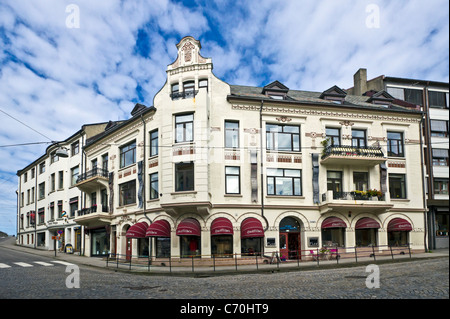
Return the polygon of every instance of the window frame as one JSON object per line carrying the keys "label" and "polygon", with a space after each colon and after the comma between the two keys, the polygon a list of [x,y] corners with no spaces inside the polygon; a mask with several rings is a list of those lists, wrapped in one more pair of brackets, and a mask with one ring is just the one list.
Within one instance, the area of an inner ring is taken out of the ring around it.
{"label": "window frame", "polygon": [[[149,154],[150,152],[150,157],[157,156],[158,156],[159,152],[159,138],[158,129],[156,129],[151,131],[150,131],[149,135],[150,139],[150,147]],[[156,145],[153,144],[156,143]]]}
{"label": "window frame", "polygon": [[[403,132],[387,131],[387,152],[389,157],[405,157],[404,148],[404,136]],[[400,139],[396,138],[390,138],[390,134],[391,136],[394,134],[398,134],[400,135]],[[397,154],[393,152],[394,147],[395,148],[399,149]]]}
{"label": "window frame", "polygon": [[[159,176],[158,172],[153,173],[149,174],[149,186],[150,184],[149,192],[150,190],[149,199],[151,200],[155,199],[159,199]],[[152,179],[152,178],[156,176],[156,179]],[[156,188],[154,188],[154,186],[156,183]]]}
{"label": "window frame", "polygon": [[[408,197],[407,193],[406,174],[389,173],[389,191],[391,199],[407,199]],[[402,194],[399,194],[402,196],[398,196],[394,197],[393,195],[397,193],[393,191],[395,186],[400,186],[400,189]],[[401,183],[398,185],[396,184]],[[396,179],[398,180],[393,180]]]}
{"label": "window frame", "polygon": [[[302,169],[279,168],[266,168],[266,180],[267,196],[302,196],[303,192],[302,181]],[[291,194],[277,194],[277,178],[286,179],[290,179],[291,185]],[[286,175],[286,171],[299,171],[299,176],[292,176]],[[273,188],[273,192],[269,192],[269,180],[272,180]],[[298,182],[299,188],[298,193],[296,193],[296,179]],[[276,171],[275,175],[270,175],[271,171]],[[282,175],[278,175],[281,170]]]}
{"label": "window frame", "polygon": [[[353,129],[351,130],[352,136],[352,147],[361,148],[366,148],[367,146],[367,130],[365,129]],[[354,132],[362,132],[364,133],[364,137],[360,137],[356,136],[353,135]],[[361,141],[365,142],[364,143],[364,145],[361,145]],[[355,141],[357,142],[355,146]]]}
{"label": "window frame", "polygon": [[[325,135],[327,139],[329,139],[330,142],[329,143],[330,146],[341,146],[341,130],[340,128],[332,127],[326,127],[325,131]],[[338,135],[334,135],[328,134],[329,129],[330,130],[337,130]],[[335,142],[336,137],[338,140],[337,145]]]}
{"label": "window frame", "polygon": [[[240,178],[241,173],[240,166],[225,166],[225,194],[232,194],[236,195],[241,194],[241,176]],[[228,184],[228,179],[231,178],[237,178],[238,191],[237,192],[233,192],[228,189],[229,185]],[[228,167],[229,168],[237,169],[239,171],[237,173],[227,172]]]}
{"label": "window frame", "polygon": [[[239,121],[231,120],[225,120],[224,126],[225,130],[225,134],[224,138],[225,148],[234,149],[238,149],[240,144],[239,137],[240,139],[239,124],[240,124]],[[237,139],[236,140],[237,145],[236,146],[232,145],[231,146],[227,143],[228,139],[227,140],[228,134],[236,134]],[[237,128],[227,128],[227,124],[237,124]]]}
{"label": "window frame", "polygon": [[[185,162],[175,163],[175,192],[181,192],[194,191],[195,189],[195,167],[194,162],[190,161],[192,162]],[[179,181],[181,176],[182,180],[182,181],[184,185],[185,186],[181,187]],[[191,168],[189,169],[185,169],[181,168],[184,166],[186,167],[191,166]],[[191,176],[192,180],[192,181],[188,180]]]}
{"label": "window frame", "polygon": [[136,181],[137,180],[133,179],[129,181],[119,184],[119,206],[124,206],[129,205],[136,204],[136,197],[137,199],[136,192]]}
{"label": "window frame", "polygon": [[[301,129],[300,125],[283,124],[271,123],[266,123],[266,150],[272,151],[285,152],[301,152]],[[286,135],[290,135],[290,149],[280,149],[279,145],[280,139],[280,134]],[[294,132],[285,131],[285,129],[290,127],[293,128],[298,128],[298,133]],[[298,136],[298,147],[294,147],[295,143],[294,136]],[[271,130],[270,127],[275,127],[275,126],[279,128],[276,130]]]}
{"label": "window frame", "polygon": [[[120,160],[119,167],[121,169],[127,167],[136,163],[136,140],[134,140],[124,145],[119,148],[119,162]],[[129,163],[126,161],[128,152],[132,152],[132,161],[133,162]]]}
{"label": "window frame", "polygon": [[[194,113],[185,113],[183,114],[176,114],[175,117],[175,143],[190,143],[194,141]],[[191,139],[188,140],[186,135],[187,129],[188,131],[187,124],[191,123],[190,133]],[[179,117],[180,118],[185,116],[190,116],[193,118],[190,120],[182,120],[178,121]],[[179,129],[183,130],[182,131],[182,139],[178,141],[178,135]],[[181,125],[181,128],[178,126]]]}

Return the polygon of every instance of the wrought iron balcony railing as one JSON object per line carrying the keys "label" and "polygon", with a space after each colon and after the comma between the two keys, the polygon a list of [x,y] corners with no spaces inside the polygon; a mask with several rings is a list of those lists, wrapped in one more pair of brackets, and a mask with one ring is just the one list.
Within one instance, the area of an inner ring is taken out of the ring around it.
{"label": "wrought iron balcony railing", "polygon": [[330,156],[338,156],[353,157],[357,156],[359,157],[380,158],[385,158],[381,147],[375,146],[358,147],[350,146],[336,146],[332,145],[326,147],[323,152],[322,156],[322,160]]}
{"label": "wrought iron balcony railing", "polygon": [[88,179],[94,177],[98,176],[108,178],[108,171],[104,169],[98,167],[79,175],[77,179],[76,183],[79,183]]}

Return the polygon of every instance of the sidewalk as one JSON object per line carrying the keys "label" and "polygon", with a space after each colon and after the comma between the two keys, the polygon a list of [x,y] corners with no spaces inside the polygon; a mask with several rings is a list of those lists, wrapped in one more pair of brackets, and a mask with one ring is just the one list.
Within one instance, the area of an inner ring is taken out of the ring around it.
{"label": "sidewalk", "polygon": [[364,265],[370,263],[380,263],[406,261],[413,261],[418,259],[444,257],[449,257],[449,249],[444,249],[436,250],[430,253],[413,253],[410,258],[409,254],[390,256],[376,256],[375,258],[367,257],[358,258],[358,263],[354,258],[335,260],[322,260],[317,263],[317,261],[285,262],[270,264],[265,264],[261,261],[258,265],[238,265],[237,270],[235,265],[225,266],[207,266],[194,266],[194,270],[190,267],[168,266],[150,266],[150,271],[147,265],[125,264],[121,264],[117,265],[115,261],[110,261],[108,268],[106,258],[80,256],[79,253],[67,254],[63,252],[57,252],[51,251],[19,246],[15,244],[15,236],[4,240],[0,241],[0,247],[60,260],[79,265],[91,266],[105,269],[136,272],[142,273],[157,274],[197,275],[217,275],[229,273],[245,273],[285,271],[305,270],[326,268]]}

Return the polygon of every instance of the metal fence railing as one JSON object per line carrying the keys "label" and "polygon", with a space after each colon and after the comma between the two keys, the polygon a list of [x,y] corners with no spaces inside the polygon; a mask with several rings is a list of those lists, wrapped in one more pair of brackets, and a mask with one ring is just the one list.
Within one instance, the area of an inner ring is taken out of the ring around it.
{"label": "metal fence railing", "polygon": [[[404,246],[389,246],[351,247],[331,247],[317,248],[305,250],[287,251],[274,251],[267,255],[263,255],[259,253],[246,254],[242,253],[211,255],[173,256],[165,257],[128,255],[124,254],[109,254],[106,258],[106,266],[120,268],[126,267],[130,270],[147,268],[149,272],[155,268],[160,270],[165,269],[171,273],[175,269],[184,269],[192,272],[201,271],[217,271],[221,269],[248,270],[257,270],[265,268],[278,268],[288,266],[295,267],[299,267],[308,263],[320,265],[347,262],[375,261],[379,258],[390,258],[394,260],[396,256],[403,256],[412,258],[412,252],[409,244]],[[285,255],[296,255],[297,259],[288,259]]]}

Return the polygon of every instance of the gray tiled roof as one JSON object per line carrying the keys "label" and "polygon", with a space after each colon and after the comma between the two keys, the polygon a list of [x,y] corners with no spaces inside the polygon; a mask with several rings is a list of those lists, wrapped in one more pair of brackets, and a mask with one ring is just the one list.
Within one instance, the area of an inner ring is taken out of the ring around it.
{"label": "gray tiled roof", "polygon": [[[323,92],[318,92],[295,90],[289,90],[287,94],[287,98],[283,101],[272,99],[264,94],[262,94],[263,87],[257,87],[237,85],[230,85],[231,90],[230,97],[238,97],[259,100],[263,99],[267,101],[268,100],[275,102],[291,102],[302,104],[308,104],[336,106],[336,104],[331,101],[320,98],[320,97]],[[368,102],[371,96],[362,96],[350,95],[346,94],[344,103],[339,106],[353,108],[358,108],[375,110],[414,113],[421,113],[419,110],[398,105],[395,104],[395,100],[389,108]]]}

